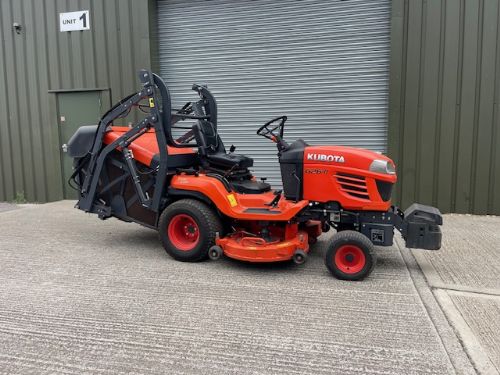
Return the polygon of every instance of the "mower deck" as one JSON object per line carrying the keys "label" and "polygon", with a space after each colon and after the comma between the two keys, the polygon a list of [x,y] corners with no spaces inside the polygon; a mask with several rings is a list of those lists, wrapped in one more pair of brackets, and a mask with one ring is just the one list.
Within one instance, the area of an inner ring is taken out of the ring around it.
{"label": "mower deck", "polygon": [[222,248],[225,255],[231,258],[243,261],[253,262],[257,263],[270,262],[287,261],[292,259],[298,250],[300,250],[307,254],[309,250],[308,239],[308,234],[304,231],[299,231],[297,236],[288,240],[281,241],[278,239],[267,242],[261,238],[253,236],[249,236],[242,232],[237,232],[221,239],[216,239],[216,244]]}

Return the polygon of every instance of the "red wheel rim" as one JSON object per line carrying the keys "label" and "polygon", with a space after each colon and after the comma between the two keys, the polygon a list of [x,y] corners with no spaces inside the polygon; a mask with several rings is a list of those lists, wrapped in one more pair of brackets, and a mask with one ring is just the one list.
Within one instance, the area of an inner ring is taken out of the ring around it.
{"label": "red wheel rim", "polygon": [[184,251],[189,251],[193,249],[198,244],[200,235],[199,234],[199,228],[197,224],[193,218],[188,215],[184,214],[178,214],[171,219],[167,229],[168,236],[171,243],[178,249]]}
{"label": "red wheel rim", "polygon": [[365,266],[366,260],[365,254],[363,252],[358,246],[352,245],[342,245],[337,251],[335,255],[335,266],[341,271],[347,274],[354,274],[360,272],[363,268]]}

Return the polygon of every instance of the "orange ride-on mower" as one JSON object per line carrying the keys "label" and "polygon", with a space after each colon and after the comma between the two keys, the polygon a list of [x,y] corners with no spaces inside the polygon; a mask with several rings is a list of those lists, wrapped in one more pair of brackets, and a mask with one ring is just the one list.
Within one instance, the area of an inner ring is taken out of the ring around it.
{"label": "orange ride-on mower", "polygon": [[[288,144],[284,138],[285,116],[277,117],[261,127],[256,133],[276,143],[284,190],[273,190],[269,184],[257,180],[249,170],[253,165],[253,159],[236,153],[233,146],[227,151],[217,131],[217,106],[214,98],[206,86],[192,85],[199,98],[177,110],[172,109],[169,91],[160,77],[143,69],[139,75],[143,89],[119,102],[104,115],[97,126],[81,126],[68,142],[67,152],[74,160],[74,170],[69,183],[79,191],[77,207],[83,211],[97,214],[102,219],[114,217],[128,222],[132,221],[157,230],[161,241],[168,254],[179,261],[198,261],[210,258],[215,260],[224,255],[241,261],[256,262],[293,261],[298,264],[305,262],[311,246],[322,233],[334,228],[337,232],[331,238],[325,258],[326,267],[337,279],[358,280],[369,275],[376,263],[375,246],[392,246],[394,227],[401,232],[407,247],[437,250],[440,246],[442,217],[436,208],[414,204],[404,212],[391,205],[391,190],[397,178],[394,164],[388,157],[363,149],[338,146],[313,146],[300,139]],[[134,106],[147,114],[133,127],[114,126],[114,121],[127,115]]]}

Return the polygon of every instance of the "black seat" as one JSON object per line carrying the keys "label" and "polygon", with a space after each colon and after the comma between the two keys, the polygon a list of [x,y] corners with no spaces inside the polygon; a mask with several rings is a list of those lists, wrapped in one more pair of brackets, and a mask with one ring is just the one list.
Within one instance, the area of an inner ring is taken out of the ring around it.
{"label": "black seat", "polygon": [[216,153],[214,154],[207,154],[206,157],[209,163],[218,166],[225,168],[233,168],[236,166],[240,169],[245,169],[253,166],[253,159],[249,158],[244,155],[231,153],[230,154],[222,153]]}
{"label": "black seat", "polygon": [[258,194],[267,192],[271,190],[271,186],[267,183],[253,180],[247,180],[237,181],[232,181],[231,184],[232,187],[236,192],[246,194]]}
{"label": "black seat", "polygon": [[224,146],[212,123],[208,121],[199,120],[192,128],[199,150],[200,157],[205,159],[210,166],[222,169],[246,169],[253,166],[253,159],[244,155],[231,153],[227,154]]}

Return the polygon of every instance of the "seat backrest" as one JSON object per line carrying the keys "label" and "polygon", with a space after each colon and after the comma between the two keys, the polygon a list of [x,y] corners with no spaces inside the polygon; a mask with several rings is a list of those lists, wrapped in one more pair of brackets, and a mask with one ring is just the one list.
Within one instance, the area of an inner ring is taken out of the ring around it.
{"label": "seat backrest", "polygon": [[192,129],[201,155],[205,155],[220,152],[225,152],[224,146],[221,140],[212,123],[208,121],[204,120],[200,120],[195,124],[193,125]]}

